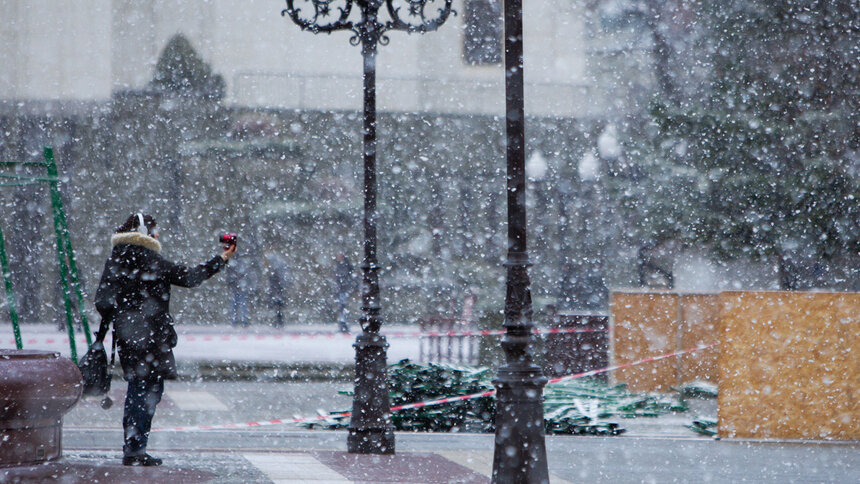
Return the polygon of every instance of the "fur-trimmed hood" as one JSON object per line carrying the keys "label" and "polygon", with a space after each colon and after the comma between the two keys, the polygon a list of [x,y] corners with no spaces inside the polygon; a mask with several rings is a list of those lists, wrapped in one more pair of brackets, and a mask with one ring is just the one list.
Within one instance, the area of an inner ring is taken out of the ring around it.
{"label": "fur-trimmed hood", "polygon": [[111,238],[111,246],[114,247],[121,244],[127,244],[140,246],[151,250],[157,253],[160,253],[162,247],[160,242],[154,238],[139,232],[123,232],[114,234]]}

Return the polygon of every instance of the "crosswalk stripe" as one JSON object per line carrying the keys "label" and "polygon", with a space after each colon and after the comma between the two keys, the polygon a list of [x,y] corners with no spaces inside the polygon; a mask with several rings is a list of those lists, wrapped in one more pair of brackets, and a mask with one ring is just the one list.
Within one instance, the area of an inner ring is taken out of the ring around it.
{"label": "crosswalk stripe", "polygon": [[211,393],[203,391],[166,390],[165,394],[179,409],[189,411],[212,410],[218,410],[222,411],[229,410],[227,406]]}
{"label": "crosswalk stripe", "polygon": [[[457,451],[435,451],[433,452],[447,459],[471,470],[489,477],[492,473],[493,459],[493,453],[489,451],[465,451],[459,450]],[[573,484],[568,481],[563,479],[550,473],[550,482],[553,484]]]}
{"label": "crosswalk stripe", "polygon": [[246,453],[242,455],[275,483],[286,483],[307,482],[315,484],[349,484],[352,483],[343,476],[320,462],[311,455],[302,453]]}

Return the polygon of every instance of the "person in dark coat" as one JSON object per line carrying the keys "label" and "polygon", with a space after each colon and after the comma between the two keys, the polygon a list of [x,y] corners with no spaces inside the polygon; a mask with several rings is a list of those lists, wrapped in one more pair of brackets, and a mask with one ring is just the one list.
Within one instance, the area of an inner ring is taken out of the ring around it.
{"label": "person in dark coat", "polygon": [[250,324],[249,313],[249,304],[253,295],[258,291],[259,281],[258,275],[253,263],[247,256],[238,256],[230,265],[225,272],[227,283],[231,290],[231,317],[232,325],[238,327],[248,327]]}
{"label": "person in dark coat", "polygon": [[158,466],[162,460],[146,454],[146,446],[153,416],[164,389],[163,380],[176,378],[176,366],[172,348],[178,343],[169,309],[171,285],[194,288],[218,272],[236,252],[236,246],[232,245],[221,254],[198,266],[191,268],[168,261],[159,254],[161,247],[154,217],[138,213],[130,216],[111,238],[112,252],[106,263],[95,298],[95,306],[106,324],[112,324],[124,377],[128,384],[123,420],[124,434],[123,465]]}
{"label": "person in dark coat", "polygon": [[343,252],[339,252],[336,256],[334,271],[334,279],[335,301],[337,305],[337,319],[340,332],[349,333],[348,318],[348,312],[347,308],[349,300],[355,292],[357,288],[357,280],[355,277],[353,266]]}
{"label": "person in dark coat", "polygon": [[273,325],[278,328],[282,328],[285,324],[284,313],[287,295],[292,291],[293,280],[292,273],[288,264],[285,259],[275,252],[269,252],[265,257],[268,263],[269,301],[272,308],[275,314]]}

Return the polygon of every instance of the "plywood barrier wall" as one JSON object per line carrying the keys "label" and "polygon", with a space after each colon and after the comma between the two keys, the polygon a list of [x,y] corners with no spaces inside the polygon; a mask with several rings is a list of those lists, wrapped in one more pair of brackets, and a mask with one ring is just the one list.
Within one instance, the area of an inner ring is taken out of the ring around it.
{"label": "plywood barrier wall", "polygon": [[[640,291],[613,291],[610,300],[610,352],[612,365],[618,365],[715,342],[718,338],[717,327],[719,312],[719,300],[716,294],[688,294],[665,291],[646,292]],[[631,391],[667,392],[680,384],[695,380],[706,380],[716,382],[716,349],[710,349],[697,353],[618,370],[611,374],[611,381],[627,383]]]}
{"label": "plywood barrier wall", "polygon": [[718,403],[719,435],[723,437],[860,440],[860,293],[766,292],[726,292],[720,294],[722,335],[719,355],[720,381]]}
{"label": "plywood barrier wall", "polygon": [[[719,339],[720,304],[718,294],[681,294],[680,299],[680,306],[682,326],[679,350],[684,350],[717,343]],[[681,379],[684,383],[696,380],[717,383],[719,373],[718,366],[719,347],[686,354],[680,357],[681,361],[680,370]]]}

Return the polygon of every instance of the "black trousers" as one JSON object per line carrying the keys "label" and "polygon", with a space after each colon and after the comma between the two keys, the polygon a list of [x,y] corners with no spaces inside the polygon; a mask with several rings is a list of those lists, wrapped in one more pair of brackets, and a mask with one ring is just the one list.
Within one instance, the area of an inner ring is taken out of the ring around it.
{"label": "black trousers", "polygon": [[274,326],[279,328],[284,326],[285,323],[284,316],[285,301],[279,298],[273,299],[272,305],[275,310],[275,319]]}
{"label": "black trousers", "polygon": [[164,382],[162,376],[151,373],[143,376],[134,375],[128,381],[127,395],[125,400],[123,421],[124,435],[124,441],[123,452],[125,456],[133,456],[145,454],[152,420],[155,412],[156,406],[161,400],[164,389]]}

